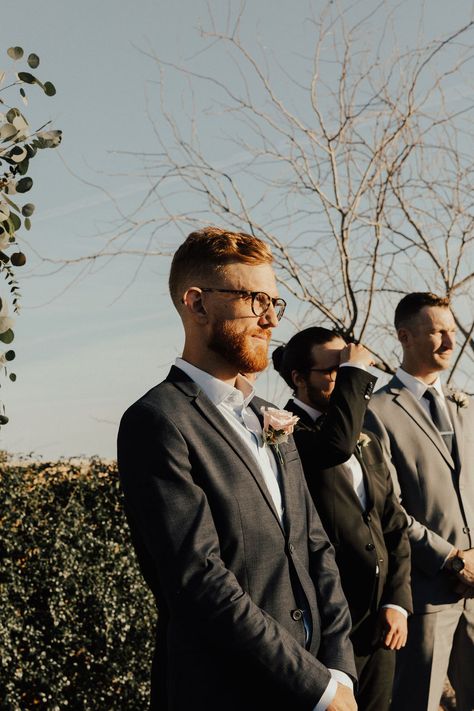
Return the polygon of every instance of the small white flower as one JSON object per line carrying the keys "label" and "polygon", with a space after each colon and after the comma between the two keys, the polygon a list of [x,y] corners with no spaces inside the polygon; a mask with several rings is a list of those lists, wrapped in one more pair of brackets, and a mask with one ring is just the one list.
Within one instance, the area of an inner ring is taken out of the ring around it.
{"label": "small white flower", "polygon": [[367,447],[371,440],[369,436],[365,433],[361,432],[359,436],[359,438],[357,444],[360,447]]}
{"label": "small white flower", "polygon": [[469,396],[462,391],[452,391],[448,397],[460,408],[467,408],[469,404]]}

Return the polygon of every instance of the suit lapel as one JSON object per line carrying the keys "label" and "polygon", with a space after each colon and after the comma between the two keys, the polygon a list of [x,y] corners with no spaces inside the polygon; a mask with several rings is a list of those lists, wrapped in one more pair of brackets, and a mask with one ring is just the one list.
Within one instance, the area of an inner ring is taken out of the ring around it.
{"label": "suit lapel", "polygon": [[445,400],[453,427],[455,436],[455,446],[457,453],[459,474],[462,467],[462,463],[464,459],[463,454],[464,433],[463,420],[458,411],[458,407],[450,396],[450,392],[447,388],[443,388],[443,390],[446,400]]}
{"label": "suit lapel", "polygon": [[[178,368],[173,366],[167,379],[172,382],[192,401],[203,417],[219,436],[223,438],[246,467],[256,482],[265,500],[271,509],[281,527],[280,521],[271,496],[261,473],[257,462],[248,448],[217,408],[194,381]],[[261,415],[252,401],[251,406],[261,421]]]}
{"label": "suit lapel", "polygon": [[452,457],[445,444],[440,434],[427,413],[407,388],[403,385],[399,379],[395,376],[390,382],[388,387],[393,396],[395,401],[408,415],[433,443],[437,448],[450,467],[454,468],[455,464]]}

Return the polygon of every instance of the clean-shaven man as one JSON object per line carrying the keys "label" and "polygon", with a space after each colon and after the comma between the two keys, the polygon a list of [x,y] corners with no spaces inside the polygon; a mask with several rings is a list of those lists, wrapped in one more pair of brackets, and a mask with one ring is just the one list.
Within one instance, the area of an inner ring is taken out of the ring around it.
{"label": "clean-shaven man", "polygon": [[471,711],[474,707],[474,580],[474,551],[472,547],[474,524],[474,405],[464,393],[450,391],[441,385],[440,374],[449,367],[455,346],[455,322],[447,299],[428,292],[417,292],[406,295],[399,303],[395,312],[395,328],[404,353],[401,365],[389,383],[375,394],[369,405],[368,426],[380,436],[384,447],[394,466],[393,476],[409,521],[408,533],[412,551],[412,583],[414,614],[409,618],[408,645],[398,654],[392,707],[394,711],[437,711],[447,671],[455,691],[457,711]]}
{"label": "clean-shaven man", "polygon": [[294,335],[287,344],[276,349],[272,356],[275,366],[295,394],[285,407],[300,418],[293,434],[302,461],[306,480],[324,527],[335,548],[343,589],[349,605],[353,626],[351,635],[359,681],[357,699],[359,711],[389,711],[395,664],[395,652],[405,645],[407,633],[407,615],[412,609],[410,585],[410,548],[406,531],[406,518],[394,494],[390,473],[377,437],[363,429],[364,416],[377,378],[366,369],[373,364],[373,356],[361,345],[346,342],[334,332],[322,327],[310,327]]}
{"label": "clean-shaven man", "polygon": [[351,687],[356,675],[350,638],[350,619],[332,549],[306,488],[298,454],[289,433],[296,418],[269,412],[264,428],[261,409],[268,404],[254,396],[252,384],[238,373],[256,373],[267,367],[269,339],[284,311],[285,303],[278,295],[270,250],[261,240],[247,234],[209,228],[190,234],[174,255],[169,281],[172,300],[182,320],[185,333],[184,349],[165,381],[148,392],[123,414],[118,439],[118,463],[132,536],[144,577],[155,595],[158,607],[157,647],[153,666],[152,709],[211,711],[314,711],[352,711],[357,708]]}

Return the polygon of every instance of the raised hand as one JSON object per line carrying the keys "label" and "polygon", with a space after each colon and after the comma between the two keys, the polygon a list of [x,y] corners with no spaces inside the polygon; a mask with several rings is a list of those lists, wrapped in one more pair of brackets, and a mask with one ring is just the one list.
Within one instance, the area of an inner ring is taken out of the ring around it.
{"label": "raised hand", "polygon": [[340,363],[349,363],[355,366],[373,366],[375,361],[373,356],[363,345],[352,343],[350,343],[340,351]]}

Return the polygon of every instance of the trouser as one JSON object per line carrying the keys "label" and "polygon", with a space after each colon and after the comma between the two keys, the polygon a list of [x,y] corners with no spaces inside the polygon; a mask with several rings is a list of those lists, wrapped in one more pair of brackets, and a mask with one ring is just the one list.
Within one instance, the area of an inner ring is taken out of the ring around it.
{"label": "trouser", "polygon": [[408,645],[397,653],[396,667],[392,706],[392,711],[438,711],[440,700],[447,675],[456,694],[456,711],[474,711],[474,600],[462,600],[457,603],[445,605],[440,611],[412,615],[408,622]]}
{"label": "trouser", "polygon": [[389,711],[391,699],[395,667],[395,652],[381,648],[375,638],[377,625],[378,613],[375,611],[359,625],[356,630],[352,632],[351,638],[354,648],[354,655],[358,678],[356,698],[359,711]]}

